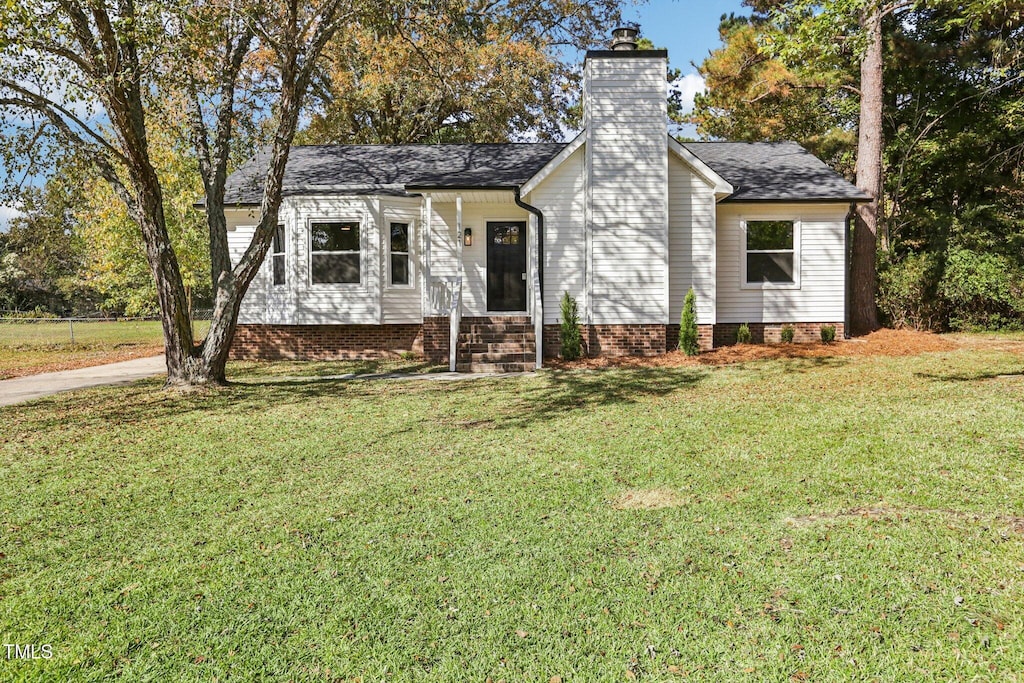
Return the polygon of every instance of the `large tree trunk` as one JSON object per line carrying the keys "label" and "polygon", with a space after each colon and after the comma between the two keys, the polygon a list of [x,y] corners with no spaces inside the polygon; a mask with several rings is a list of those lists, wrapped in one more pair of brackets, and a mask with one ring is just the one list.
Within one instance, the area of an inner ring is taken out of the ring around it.
{"label": "large tree trunk", "polygon": [[130,175],[135,197],[134,206],[129,207],[142,231],[148,265],[153,275],[160,309],[167,371],[167,384],[177,386],[191,384],[204,376],[194,342],[189,298],[183,283],[179,264],[167,230],[161,186],[155,170],[149,162],[144,137],[135,147],[143,152],[129,158],[132,164]]}
{"label": "large tree trunk", "polygon": [[867,48],[861,64],[859,136],[856,169],[856,186],[872,197],[872,202],[858,204],[854,223],[851,274],[851,332],[856,335],[869,333],[879,328],[876,300],[877,280],[876,264],[878,227],[882,186],[882,118],[883,102],[882,13],[878,2],[870,2],[861,21],[868,40]]}

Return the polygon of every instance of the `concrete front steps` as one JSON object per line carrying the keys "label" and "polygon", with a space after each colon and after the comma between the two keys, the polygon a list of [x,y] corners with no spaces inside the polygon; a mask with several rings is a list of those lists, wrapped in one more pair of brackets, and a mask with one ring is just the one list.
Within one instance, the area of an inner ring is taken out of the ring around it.
{"label": "concrete front steps", "polygon": [[534,370],[536,365],[536,341],[532,322],[529,316],[490,316],[486,317],[465,317],[461,321],[457,352],[457,370],[461,372],[526,372]]}

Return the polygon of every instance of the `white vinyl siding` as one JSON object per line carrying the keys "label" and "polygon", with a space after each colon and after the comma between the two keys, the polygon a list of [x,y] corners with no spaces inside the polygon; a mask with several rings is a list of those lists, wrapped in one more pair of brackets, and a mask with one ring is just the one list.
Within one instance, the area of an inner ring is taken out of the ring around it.
{"label": "white vinyl siding", "polygon": [[690,169],[688,165],[674,154],[669,154],[669,267],[670,271],[669,322],[675,324],[679,322],[686,293],[692,286],[695,292],[698,324],[714,324],[716,315],[715,200],[713,187]]}
{"label": "white vinyl siding", "polygon": [[[238,264],[252,240],[258,220],[257,211],[229,209],[224,212],[227,224],[227,240],[230,260],[233,267]],[[261,267],[250,285],[240,305],[239,323],[263,323],[266,315],[267,296],[270,279],[270,272]]]}
{"label": "white vinyl siding", "polygon": [[592,323],[625,324],[668,322],[668,219],[667,192],[668,178],[666,108],[665,59],[655,58],[597,58],[587,59],[584,72],[590,99],[585,103],[588,128],[586,150],[589,184],[591,257],[589,316]]}
{"label": "white vinyl siding", "polygon": [[566,290],[576,299],[580,307],[581,320],[585,317],[584,302],[586,245],[585,240],[584,148],[578,149],[532,191],[526,201],[541,210],[544,216],[544,298],[543,305],[545,324],[557,324],[560,319],[560,299]]}
{"label": "white vinyl siding", "polygon": [[[717,229],[718,256],[717,261],[718,323],[762,322],[773,323],[798,322],[841,322],[845,317],[845,224],[848,206],[844,204],[726,204],[718,204]],[[744,283],[743,260],[744,220],[794,220],[799,222],[796,247],[799,257],[800,286],[751,288]]]}
{"label": "white vinyl siding", "polygon": [[[378,199],[370,197],[292,197],[284,199],[280,214],[281,221],[286,227],[286,286],[269,287],[272,275],[272,258],[266,258],[259,276],[264,282],[263,290],[273,289],[265,300],[259,320],[247,319],[242,321],[285,324],[376,324],[381,322],[381,281],[370,274],[376,273],[381,259],[380,251],[376,248],[378,231],[376,220]],[[361,282],[356,284],[312,283],[310,226],[313,222],[358,221],[360,225],[360,256]],[[255,283],[243,302],[243,310],[251,310],[255,318],[259,307]]]}

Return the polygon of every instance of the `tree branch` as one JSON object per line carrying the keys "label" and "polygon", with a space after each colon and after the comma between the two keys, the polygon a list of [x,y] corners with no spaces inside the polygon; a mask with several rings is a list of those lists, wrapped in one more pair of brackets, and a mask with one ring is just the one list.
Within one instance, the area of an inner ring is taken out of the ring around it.
{"label": "tree branch", "polygon": [[[60,130],[84,146],[98,146],[104,149],[120,163],[126,160],[123,154],[107,142],[107,140],[64,106],[26,88],[15,82],[8,79],[0,79],[0,88],[5,88],[20,95],[24,99],[12,99],[0,100],[0,105],[21,107],[35,111],[45,116]],[[93,143],[86,143],[82,137],[74,133],[68,122],[69,121],[82,130]]]}

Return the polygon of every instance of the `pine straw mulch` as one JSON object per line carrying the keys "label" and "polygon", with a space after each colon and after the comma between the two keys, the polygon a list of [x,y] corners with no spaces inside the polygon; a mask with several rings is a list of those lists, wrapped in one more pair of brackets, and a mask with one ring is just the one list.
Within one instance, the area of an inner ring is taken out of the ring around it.
{"label": "pine straw mulch", "polygon": [[[759,360],[856,356],[910,356],[930,352],[953,351],[967,344],[965,339],[919,331],[883,329],[862,337],[832,343],[744,344],[717,348],[691,357],[679,351],[648,357],[608,357],[588,358],[570,362],[560,360],[548,361],[548,366],[562,369],[579,368],[636,367],[675,367],[717,365],[726,365]],[[1024,342],[1015,342],[1016,349],[1024,353]],[[972,338],[970,344],[986,343]]]}

